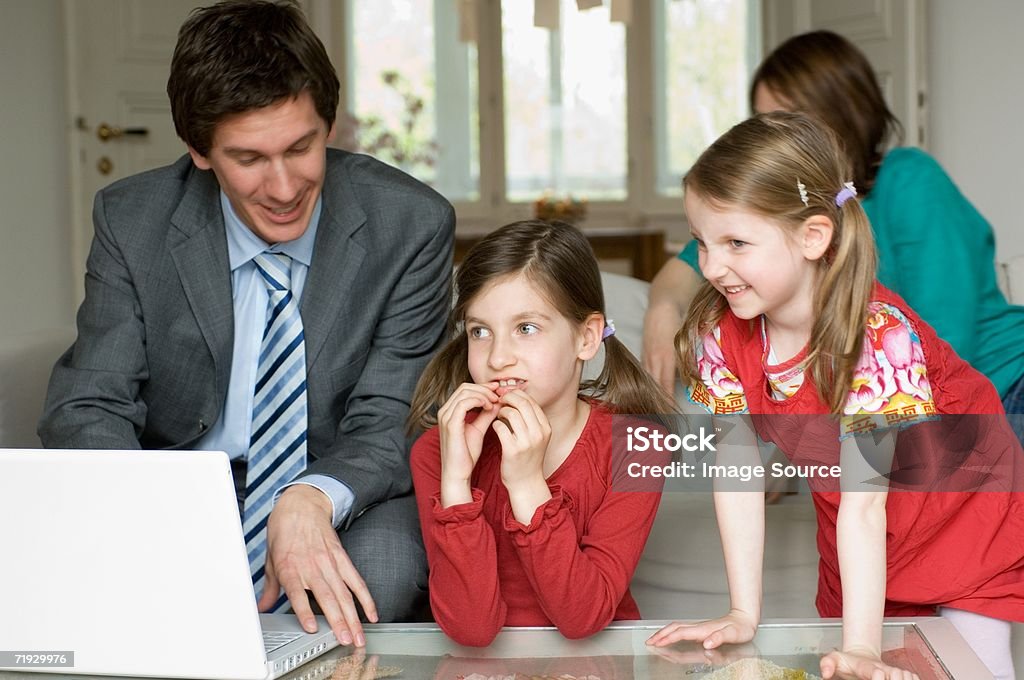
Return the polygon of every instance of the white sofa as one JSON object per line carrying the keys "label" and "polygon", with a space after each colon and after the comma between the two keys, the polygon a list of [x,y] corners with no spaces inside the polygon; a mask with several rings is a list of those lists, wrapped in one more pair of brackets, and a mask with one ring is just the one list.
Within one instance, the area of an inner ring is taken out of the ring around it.
{"label": "white sofa", "polygon": [[1024,255],[1019,255],[997,265],[997,271],[1001,288],[1008,299],[1016,304],[1024,304]]}
{"label": "white sofa", "polygon": [[40,444],[36,431],[37,422],[40,415],[51,370],[58,357],[70,346],[75,336],[75,328],[65,327],[12,335],[0,338],[0,448],[38,448]]}

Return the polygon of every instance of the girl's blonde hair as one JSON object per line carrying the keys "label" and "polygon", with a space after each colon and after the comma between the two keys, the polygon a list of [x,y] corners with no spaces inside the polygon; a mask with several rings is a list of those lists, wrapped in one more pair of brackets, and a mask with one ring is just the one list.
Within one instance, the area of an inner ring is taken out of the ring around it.
{"label": "girl's blonde hair", "polygon": [[[468,367],[468,344],[464,323],[468,306],[489,285],[507,276],[524,275],[568,321],[581,325],[594,313],[605,314],[604,298],[598,266],[590,244],[578,229],[566,223],[530,220],[509,224],[491,233],[472,247],[460,265],[455,278],[455,302],[448,320],[449,341],[431,361],[422,374],[413,397],[409,419],[410,432],[419,428],[426,429],[436,423],[436,408],[445,402],[460,384],[472,381]],[[613,335],[604,340],[605,361],[602,371],[595,379],[581,382],[580,395],[600,399],[616,412],[638,414],[667,414],[676,412],[675,405],[639,364],[624,344]]]}
{"label": "girl's blonde hair", "polygon": [[[837,195],[852,176],[852,168],[832,130],[812,118],[800,114],[777,112],[759,115],[740,123],[719,138],[700,157],[684,178],[684,190],[695,193],[705,202],[724,209],[740,209],[766,217],[793,234],[806,219],[823,214],[835,225],[831,242],[820,262],[819,280],[814,295],[814,318],[806,361],[807,372],[821,397],[827,402],[832,413],[841,414],[861,352],[868,306],[875,281],[876,252],[868,218],[855,197],[837,205]],[[724,297],[708,282],[704,283],[690,307],[685,321],[675,338],[683,384],[699,378],[693,357],[697,343],[719,322],[728,307]]]}

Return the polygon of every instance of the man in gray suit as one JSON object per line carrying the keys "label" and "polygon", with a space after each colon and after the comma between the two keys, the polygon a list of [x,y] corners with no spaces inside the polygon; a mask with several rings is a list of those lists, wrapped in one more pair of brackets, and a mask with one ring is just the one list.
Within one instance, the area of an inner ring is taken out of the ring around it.
{"label": "man in gray suit", "polygon": [[[306,630],[316,630],[307,591],[311,591],[341,643],[364,644],[358,609],[370,620],[401,620],[415,614],[426,588],[426,565],[411,489],[404,424],[414,383],[443,335],[455,218],[449,202],[414,179],[371,158],[326,148],[333,136],[340,84],[324,49],[293,3],[241,0],[196,10],[181,28],[167,84],[175,126],[190,152],[176,163],[117,182],[97,194],[93,215],[95,235],[88,261],[85,300],[78,313],[78,338],[54,368],[39,432],[46,447],[221,449],[230,454],[241,504],[258,481],[254,466],[257,402],[272,370],[259,361],[273,353],[270,326],[280,311],[295,330],[293,381],[298,387],[280,412],[306,401],[289,423],[293,433],[264,446],[260,463],[276,474],[283,456],[299,455],[301,474],[289,485],[293,472],[265,493],[261,547],[249,549],[261,611],[289,601]],[[262,263],[268,254],[284,267],[284,282],[275,289]],[[274,292],[286,296],[278,308]]]}

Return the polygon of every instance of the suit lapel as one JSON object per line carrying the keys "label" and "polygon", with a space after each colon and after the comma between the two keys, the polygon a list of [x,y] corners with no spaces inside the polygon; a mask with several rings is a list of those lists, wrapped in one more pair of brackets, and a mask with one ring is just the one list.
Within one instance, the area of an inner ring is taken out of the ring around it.
{"label": "suit lapel", "polygon": [[231,276],[225,229],[220,204],[218,185],[212,172],[193,169],[183,198],[170,221],[177,228],[169,233],[171,253],[192,312],[214,359],[217,375],[218,390],[226,387],[230,372],[234,327]]}
{"label": "suit lapel", "polygon": [[351,294],[366,252],[355,233],[366,223],[366,217],[351,189],[351,182],[341,159],[328,153],[328,164],[323,191],[322,211],[316,237],[310,270],[304,287],[300,309],[304,327],[308,368],[313,366],[339,316],[346,305],[352,303]]}

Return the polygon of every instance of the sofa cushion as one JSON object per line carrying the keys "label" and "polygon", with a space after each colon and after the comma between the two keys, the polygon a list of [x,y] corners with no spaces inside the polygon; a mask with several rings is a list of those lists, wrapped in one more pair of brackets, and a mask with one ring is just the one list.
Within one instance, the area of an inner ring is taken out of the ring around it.
{"label": "sofa cushion", "polygon": [[36,431],[44,400],[50,374],[57,359],[75,340],[75,329],[70,327],[41,330],[0,338],[0,448],[38,448],[40,444]]}

